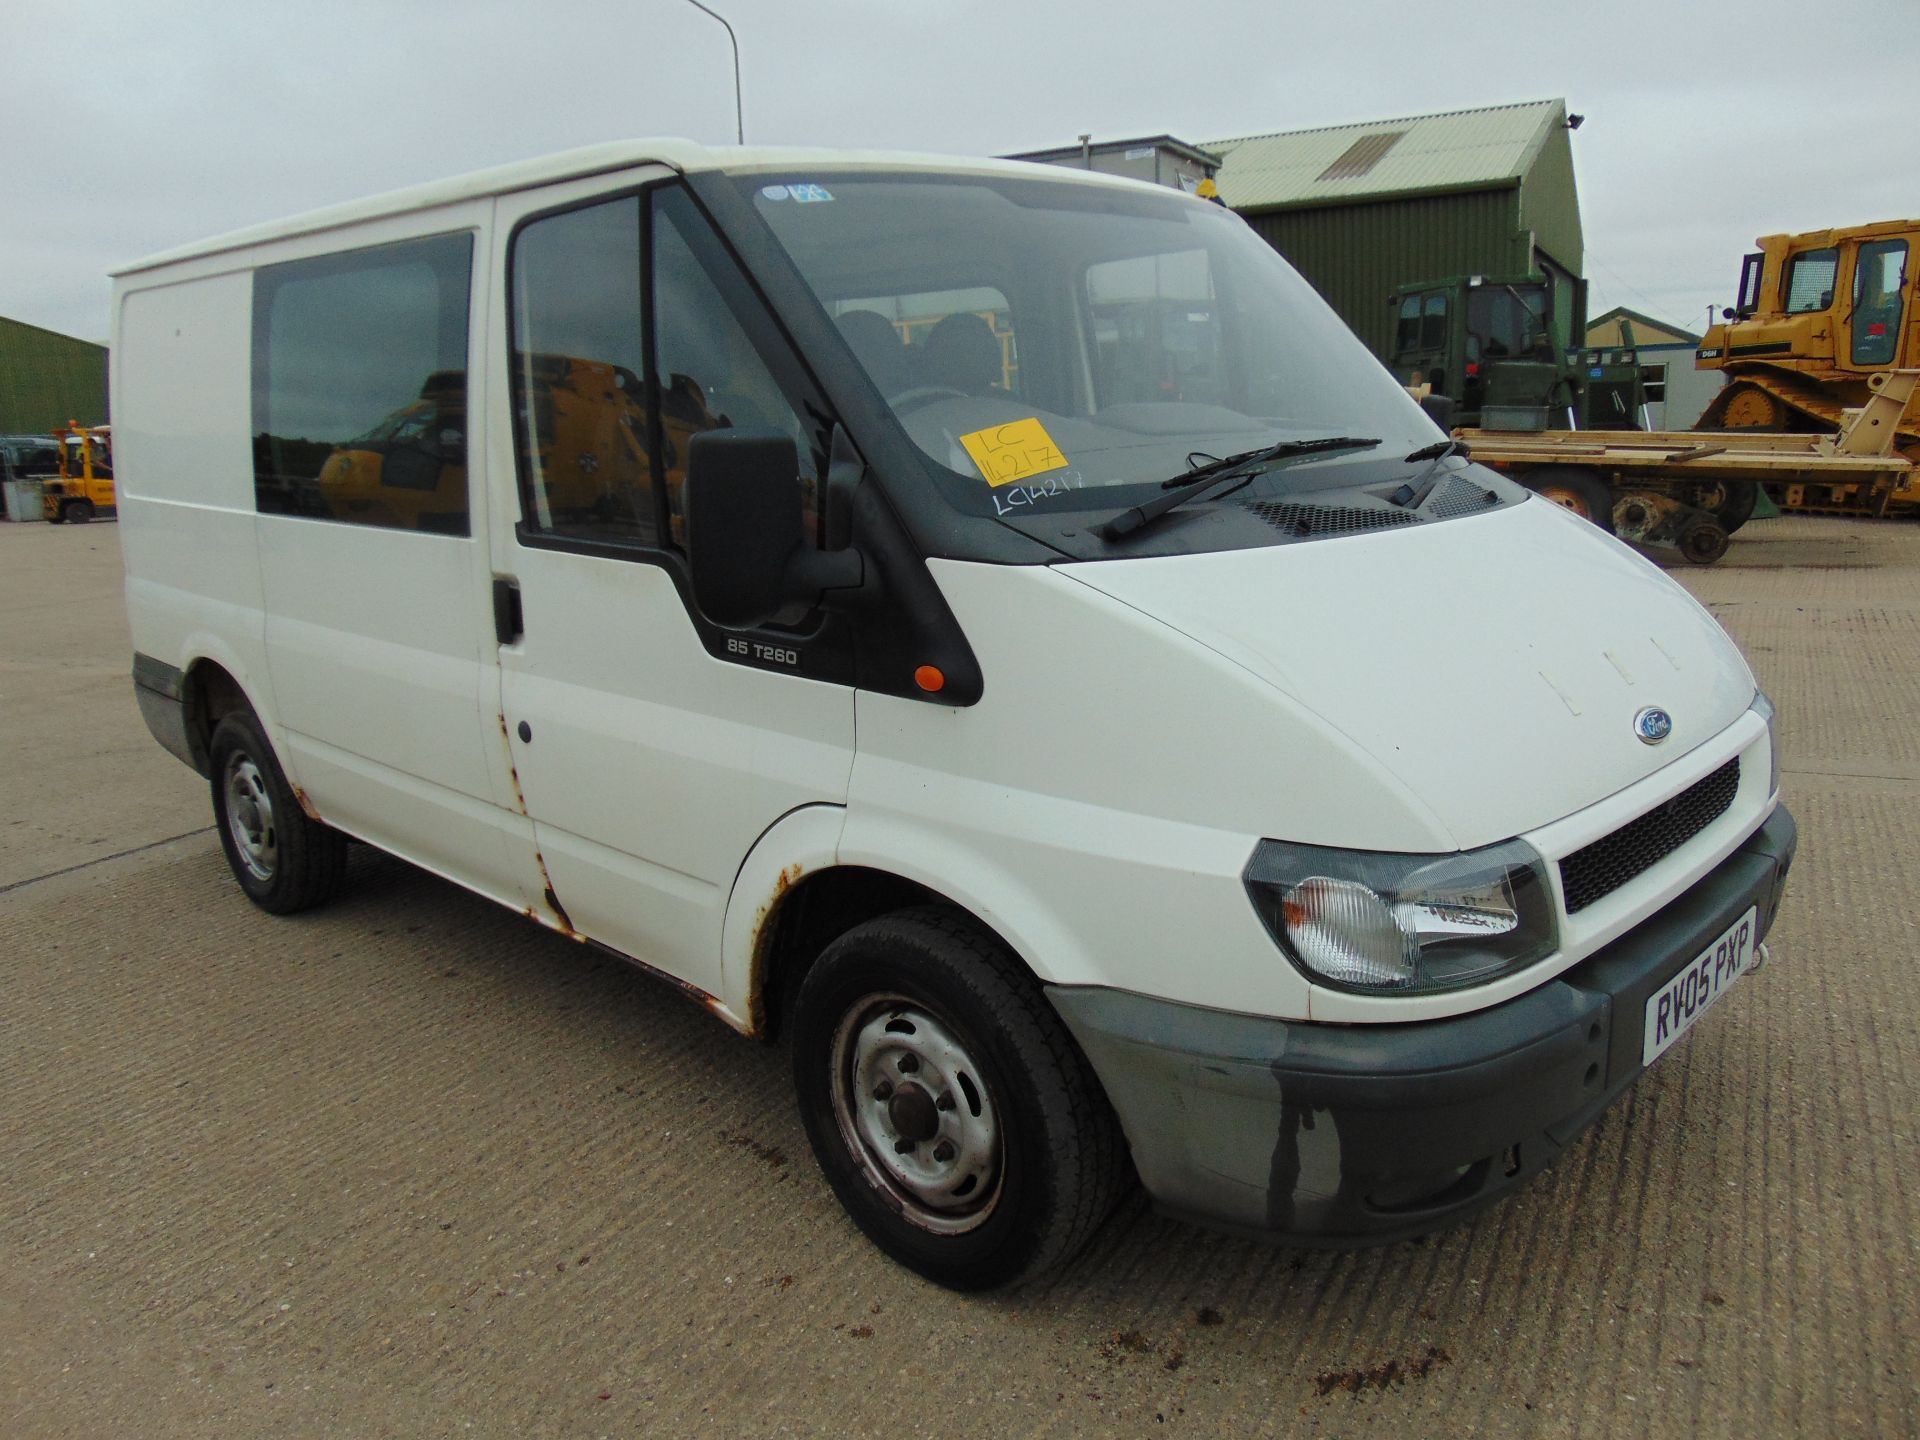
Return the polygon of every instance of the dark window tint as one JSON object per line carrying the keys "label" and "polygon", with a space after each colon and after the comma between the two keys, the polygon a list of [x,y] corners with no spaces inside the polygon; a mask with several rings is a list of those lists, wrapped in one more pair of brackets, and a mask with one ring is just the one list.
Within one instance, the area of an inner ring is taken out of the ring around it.
{"label": "dark window tint", "polygon": [[1839,252],[1831,247],[1801,253],[1792,258],[1787,274],[1786,314],[1822,311],[1832,306]]}
{"label": "dark window tint", "polygon": [[1420,336],[1420,296],[1408,295],[1399,302],[1395,340],[1396,354],[1406,354],[1418,348]]}
{"label": "dark window tint", "polygon": [[641,200],[630,196],[543,218],[522,229],[513,246],[512,276],[514,350],[512,360],[523,511],[529,524],[546,531],[600,539],[654,542],[659,532],[644,383],[645,347],[641,291]]}
{"label": "dark window tint", "polygon": [[672,544],[684,545],[682,494],[687,441],[701,430],[730,427],[786,435],[794,439],[808,514],[818,516],[817,446],[739,321],[735,308],[754,304],[740,275],[684,192],[675,188],[655,192],[652,236],[654,353],[661,442]]}
{"label": "dark window tint", "polygon": [[458,234],[262,268],[256,275],[253,308],[253,419],[257,505],[260,511],[456,535],[469,534],[466,429],[466,363],[471,237]]}
{"label": "dark window tint", "polygon": [[1852,363],[1864,366],[1888,366],[1894,362],[1902,317],[1907,253],[1907,242],[1901,239],[1863,243],[1858,251],[1853,290]]}
{"label": "dark window tint", "polygon": [[[703,431],[732,427],[791,434],[802,462],[801,482],[812,492],[815,448],[738,320],[731,300],[743,305],[744,283],[682,191],[670,188],[542,217],[526,225],[515,238],[512,261],[512,355],[523,513],[529,527],[555,535],[597,541],[684,545],[682,493],[689,441]],[[642,294],[650,261],[652,285]]]}
{"label": "dark window tint", "polygon": [[1445,292],[1429,292],[1423,295],[1411,295],[1404,298],[1399,308],[1396,347],[1400,353],[1437,352],[1445,350],[1447,338],[1447,298]]}
{"label": "dark window tint", "polygon": [[1758,311],[1760,290],[1765,258],[1764,253],[1753,253],[1744,257],[1735,309],[1737,314],[1743,317],[1752,315]]}
{"label": "dark window tint", "polygon": [[1503,358],[1552,359],[1553,352],[1547,328],[1547,297],[1544,288],[1535,286],[1490,285],[1474,289],[1468,295],[1466,316],[1469,341],[1469,359],[1490,361]]}

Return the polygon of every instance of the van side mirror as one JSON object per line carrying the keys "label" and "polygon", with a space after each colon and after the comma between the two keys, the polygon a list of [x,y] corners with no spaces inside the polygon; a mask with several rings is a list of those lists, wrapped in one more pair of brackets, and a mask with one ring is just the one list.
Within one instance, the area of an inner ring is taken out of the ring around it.
{"label": "van side mirror", "polygon": [[684,502],[693,599],[707,619],[725,628],[744,629],[765,623],[791,604],[817,605],[826,591],[858,587],[863,580],[864,565],[858,550],[818,551],[806,542],[796,447],[788,436],[727,429],[696,434],[689,443]]}

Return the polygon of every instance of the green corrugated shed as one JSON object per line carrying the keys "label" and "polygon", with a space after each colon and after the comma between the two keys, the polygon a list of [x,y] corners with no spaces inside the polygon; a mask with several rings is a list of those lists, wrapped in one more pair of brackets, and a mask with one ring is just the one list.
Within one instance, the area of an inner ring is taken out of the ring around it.
{"label": "green corrugated shed", "polygon": [[1555,324],[1567,341],[1585,254],[1564,101],[1551,100],[1209,142],[1202,147],[1223,157],[1217,180],[1222,198],[1299,269],[1375,352],[1385,356],[1394,332],[1388,297],[1398,285],[1471,273],[1516,275],[1543,271],[1561,281]]}
{"label": "green corrugated shed", "polygon": [[107,422],[107,347],[0,316],[0,433],[47,433],[73,419],[91,426]]}

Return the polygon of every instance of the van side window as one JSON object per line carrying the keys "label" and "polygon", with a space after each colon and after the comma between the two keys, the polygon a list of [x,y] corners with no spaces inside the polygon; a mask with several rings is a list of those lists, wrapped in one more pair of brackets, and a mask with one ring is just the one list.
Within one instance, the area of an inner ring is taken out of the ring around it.
{"label": "van side window", "polygon": [[470,534],[466,434],[466,372],[472,238],[466,234],[406,242],[261,268],[256,274],[253,301],[252,422],[257,510],[268,513],[460,536]]}
{"label": "van side window", "polygon": [[537,218],[514,238],[511,263],[512,375],[523,514],[527,526],[557,537],[599,542],[684,546],[683,490],[689,441],[699,432],[731,427],[782,432],[794,437],[811,505],[814,444],[729,305],[715,274],[743,283],[683,191],[670,186]]}
{"label": "van side window", "polygon": [[686,194],[676,187],[653,193],[652,268],[653,357],[671,544],[684,546],[683,492],[687,442],[699,431],[729,427],[786,434],[795,441],[807,514],[819,515],[819,488],[814,456],[819,449],[735,315],[722,286],[742,289],[741,277]]}
{"label": "van side window", "polygon": [[543,531],[600,539],[653,543],[659,531],[648,442],[641,279],[641,200],[635,195],[537,219],[515,237],[512,265],[513,349],[511,364],[523,512],[529,524]]}

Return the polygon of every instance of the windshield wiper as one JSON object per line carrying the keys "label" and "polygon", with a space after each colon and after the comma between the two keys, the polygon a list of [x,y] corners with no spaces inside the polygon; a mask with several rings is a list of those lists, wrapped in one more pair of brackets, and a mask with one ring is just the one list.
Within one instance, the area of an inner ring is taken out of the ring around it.
{"label": "windshield wiper", "polygon": [[1415,462],[1432,459],[1437,460],[1453,455],[1470,456],[1470,448],[1466,442],[1455,437],[1449,437],[1417,449],[1405,457],[1406,462]]}
{"label": "windshield wiper", "polygon": [[1270,446],[1208,462],[1162,483],[1169,492],[1118,514],[1095,529],[1095,533],[1111,542],[1136,532],[1169,511],[1195,500],[1219,493],[1212,482],[1245,481],[1259,467],[1296,456],[1333,450],[1373,448],[1383,442],[1373,437],[1334,436],[1280,442]]}
{"label": "windshield wiper", "polygon": [[1408,462],[1431,461],[1414,480],[1404,483],[1388,498],[1389,502],[1403,508],[1414,508],[1423,502],[1438,469],[1447,458],[1457,455],[1469,459],[1472,453],[1466,442],[1451,436],[1415,450],[1404,458]]}

